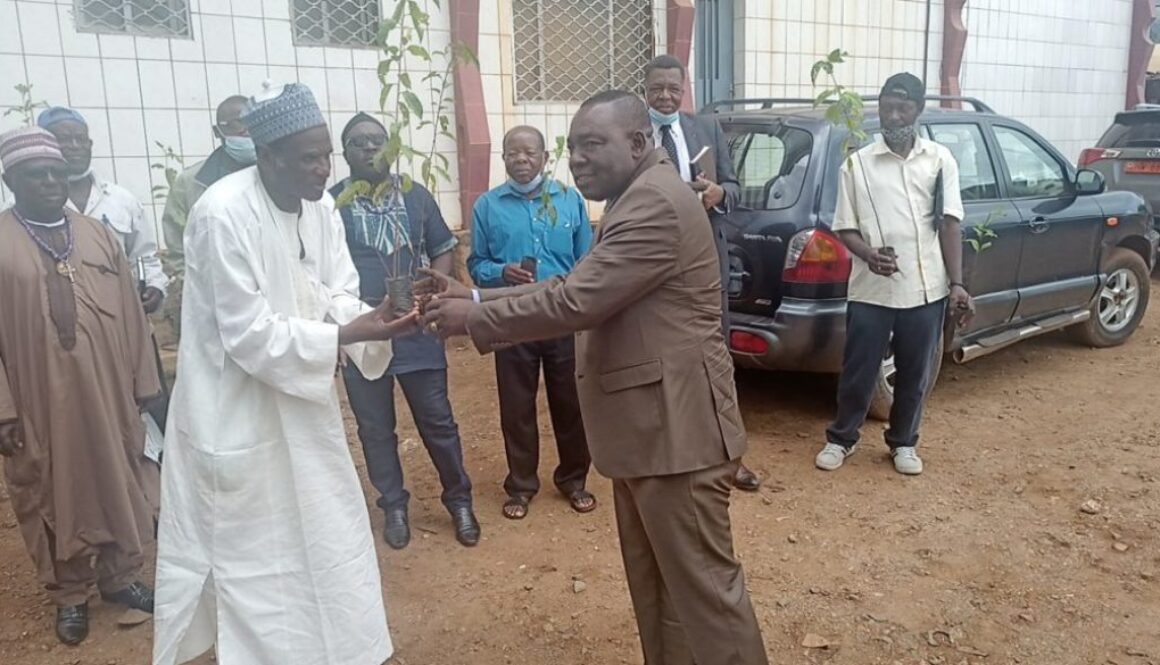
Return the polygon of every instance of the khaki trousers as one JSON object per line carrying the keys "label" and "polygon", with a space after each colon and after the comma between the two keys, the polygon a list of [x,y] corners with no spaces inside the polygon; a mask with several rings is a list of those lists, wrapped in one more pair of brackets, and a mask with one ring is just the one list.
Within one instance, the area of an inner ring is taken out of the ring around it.
{"label": "khaki trousers", "polygon": [[95,583],[101,592],[112,593],[119,591],[140,580],[140,575],[144,562],[143,557],[126,555],[114,546],[101,546],[96,555],[82,555],[66,561],[54,561],[53,566],[56,580],[45,585],[57,607],[69,607],[85,603],[90,589]]}
{"label": "khaki trousers", "polygon": [[676,475],[613,480],[614,500],[622,551],[629,588],[638,624],[646,665],[768,665],[768,661],[741,567],[733,553],[730,519],[728,511],[732,480],[739,463],[731,462],[712,468]]}

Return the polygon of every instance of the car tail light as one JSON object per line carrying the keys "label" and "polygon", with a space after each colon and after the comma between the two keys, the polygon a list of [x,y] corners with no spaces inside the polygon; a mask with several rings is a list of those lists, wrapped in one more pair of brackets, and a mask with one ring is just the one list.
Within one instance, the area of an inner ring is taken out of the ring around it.
{"label": "car tail light", "polygon": [[1083,150],[1079,158],[1078,167],[1084,168],[1097,161],[1105,159],[1116,159],[1122,152],[1118,150],[1112,150],[1101,148],[1089,148]]}
{"label": "car tail light", "polygon": [[730,334],[730,348],[737,352],[753,355],[763,355],[769,351],[769,343],[763,338],[755,334],[743,331],[732,331]]}
{"label": "car tail light", "polygon": [[843,283],[848,280],[851,268],[851,262],[849,253],[839,238],[830,232],[823,229],[807,229],[796,234],[789,242],[782,281],[796,283]]}

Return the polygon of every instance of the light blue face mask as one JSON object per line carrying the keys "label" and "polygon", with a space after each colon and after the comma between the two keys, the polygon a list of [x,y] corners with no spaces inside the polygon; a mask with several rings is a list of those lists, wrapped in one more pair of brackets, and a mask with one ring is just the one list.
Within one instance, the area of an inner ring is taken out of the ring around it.
{"label": "light blue face mask", "polygon": [[680,117],[679,111],[671,114],[663,114],[650,107],[648,111],[651,120],[655,123],[662,126],[672,125],[678,122]]}
{"label": "light blue face mask", "polygon": [[514,190],[522,194],[527,195],[532,193],[539,189],[543,181],[543,174],[539,173],[532,180],[525,184],[522,184],[514,180],[509,178],[509,184]]}
{"label": "light blue face mask", "polygon": [[224,148],[226,153],[231,159],[240,164],[249,165],[256,163],[256,150],[254,142],[250,137],[244,136],[226,136],[224,139]]}

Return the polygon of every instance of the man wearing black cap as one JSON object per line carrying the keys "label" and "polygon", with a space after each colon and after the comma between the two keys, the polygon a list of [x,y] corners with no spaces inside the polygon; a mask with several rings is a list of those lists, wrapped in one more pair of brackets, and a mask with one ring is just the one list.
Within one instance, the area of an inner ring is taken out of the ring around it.
{"label": "man wearing black cap", "polygon": [[897,371],[889,428],[885,434],[896,471],[905,475],[919,475],[924,467],[915,450],[925,397],[941,347],[941,332],[948,305],[954,315],[968,315],[972,304],[962,279],[961,222],[963,215],[957,164],[949,150],[918,135],[916,122],[925,105],[925,86],[917,77],[903,72],[889,78],[878,97],[882,137],[855,153],[842,167],[837,208],[833,226],[855,258],[849,281],[846,340],[836,418],[827,430],[827,443],[814,462],[822,470],[836,470],[854,452],[884,357],[892,347]]}
{"label": "man wearing black cap", "polygon": [[[452,516],[458,541],[465,546],[475,546],[480,539],[480,528],[472,510],[472,486],[464,465],[461,440],[448,395],[447,361],[442,341],[435,335],[418,333],[394,339],[394,356],[385,376],[369,379],[349,364],[343,372],[350,404],[355,415],[371,482],[380,494],[378,505],[386,512],[385,540],[394,550],[406,547],[410,539],[407,492],[399,456],[393,384],[398,381],[406,398],[420,436],[438,472],[443,489],[442,502]],[[387,296],[387,281],[412,276],[419,267],[430,267],[446,274],[453,270],[453,250],[458,242],[447,226],[431,193],[417,182],[403,193],[400,177],[376,166],[375,157],[388,140],[385,126],[369,114],[359,113],[348,122],[341,135],[341,145],[352,175],[330,190],[337,200],[354,181],[377,186],[391,178],[395,183],[381,203],[372,196],[360,196],[340,207],[347,243],[360,278],[361,296],[366,303],[377,304]]]}

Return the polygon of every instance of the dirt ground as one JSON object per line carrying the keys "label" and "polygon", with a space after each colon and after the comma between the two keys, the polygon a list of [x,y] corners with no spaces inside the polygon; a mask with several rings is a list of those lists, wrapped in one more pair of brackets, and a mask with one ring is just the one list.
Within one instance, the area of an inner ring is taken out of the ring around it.
{"label": "dirt ground", "polygon": [[[1160,423],[1153,392],[1160,366],[1160,308],[1154,308],[1140,331],[1122,348],[1099,351],[1074,346],[1061,334],[1034,340],[963,367],[946,367],[931,401],[924,432],[925,475],[906,479],[893,472],[880,439],[881,425],[868,426],[862,450],[837,474],[817,472],[811,464],[832,406],[833,382],[820,377],[742,373],[738,381],[751,447],[746,460],[766,481],[760,494],[736,494],[732,510],[735,536],[772,663],[855,665],[971,665],[1016,663],[1034,665],[1160,665]],[[458,344],[451,352],[452,394],[485,535],[479,547],[468,550],[455,543],[432,468],[409,422],[401,428],[415,534],[411,547],[398,553],[379,546],[397,665],[559,665],[641,663],[641,658],[620,561],[607,480],[595,477],[590,485],[603,503],[594,514],[576,515],[553,493],[541,493],[524,522],[509,522],[500,516],[504,469],[491,362]],[[37,585],[8,505],[0,502],[0,663],[7,665],[103,665],[148,663],[150,627],[116,628],[117,612],[94,599],[92,635],[79,649],[59,646],[52,632],[53,610]],[[547,417],[540,413],[546,451],[552,448]],[[549,475],[554,453],[545,452],[544,473]],[[382,519],[372,510],[377,534]]]}

